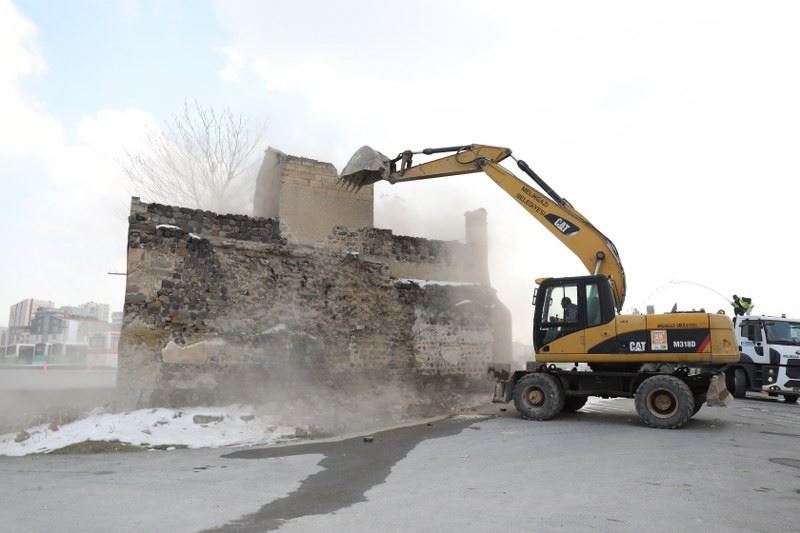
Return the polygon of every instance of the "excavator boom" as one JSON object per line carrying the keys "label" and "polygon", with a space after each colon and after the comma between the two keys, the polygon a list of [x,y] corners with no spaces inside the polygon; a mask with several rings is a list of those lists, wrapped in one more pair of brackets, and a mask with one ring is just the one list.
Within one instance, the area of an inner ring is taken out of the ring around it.
{"label": "excavator boom", "polygon": [[[390,159],[366,145],[355,153],[340,175],[340,181],[349,187],[358,188],[382,180],[395,183],[479,172],[485,173],[578,257],[590,273],[606,276],[610,281],[614,295],[616,309],[620,311],[624,302],[626,289],[625,275],[616,246],[597,229],[567,201],[555,192],[523,160],[516,160],[518,167],[546,192],[526,183],[498,163],[513,155],[509,148],[475,144],[452,147],[427,149],[418,152],[404,151],[394,159]],[[452,153],[445,157],[414,165],[413,156],[418,154],[432,155],[441,153]]]}

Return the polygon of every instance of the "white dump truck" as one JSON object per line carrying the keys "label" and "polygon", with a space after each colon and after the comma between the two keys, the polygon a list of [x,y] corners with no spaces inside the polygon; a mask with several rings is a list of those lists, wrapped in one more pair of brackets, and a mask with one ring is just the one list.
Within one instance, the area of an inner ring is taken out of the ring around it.
{"label": "white dump truck", "polygon": [[727,388],[737,398],[744,398],[747,391],[757,392],[771,396],[782,396],[787,403],[796,403],[800,394],[800,320],[762,315],[734,316],[734,327],[740,353],[740,361],[729,365],[726,370]]}

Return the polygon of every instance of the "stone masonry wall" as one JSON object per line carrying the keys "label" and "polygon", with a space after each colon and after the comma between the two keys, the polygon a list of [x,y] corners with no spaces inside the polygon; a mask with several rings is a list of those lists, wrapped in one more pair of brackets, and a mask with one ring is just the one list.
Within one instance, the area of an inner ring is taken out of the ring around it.
{"label": "stone masonry wall", "polygon": [[491,287],[469,283],[452,284],[406,281],[393,276],[387,255],[407,253],[421,259],[436,242],[403,241],[377,230],[366,231],[360,240],[346,232],[330,240],[344,244],[329,247],[292,244],[282,237],[278,219],[226,215],[140,202],[134,197],[131,208],[128,247],[128,274],[118,377],[119,405],[125,408],[162,405],[173,406],[257,400],[265,391],[290,388],[298,379],[335,387],[338,382],[361,378],[375,381],[398,379],[424,389],[432,387],[490,387],[484,376],[487,363],[507,354],[496,354],[496,336],[492,318],[499,304]]}
{"label": "stone masonry wall", "polygon": [[266,152],[259,172],[254,202],[254,214],[258,217],[276,218],[280,220],[282,234],[288,241],[303,244],[323,244],[344,251],[355,251],[386,262],[393,277],[434,280],[454,280],[489,284],[486,232],[486,211],[481,209],[465,214],[467,221],[466,242],[428,240],[423,238],[394,235],[391,231],[373,228],[373,185],[352,192],[340,186],[336,169],[332,164],[286,154],[270,147]]}
{"label": "stone masonry wall", "polygon": [[390,274],[396,278],[400,278],[481,283],[489,276],[485,274],[485,262],[470,243],[426,239],[417,237],[394,235],[391,230],[372,228],[365,228],[350,230],[342,226],[336,226],[323,245],[331,249],[346,252],[358,253],[371,260],[384,262],[388,266]]}
{"label": "stone masonry wall", "polygon": [[285,154],[273,148],[268,148],[258,175],[254,203],[254,215],[258,217],[279,218],[286,229],[285,236],[291,241],[308,244],[324,241],[334,226],[341,225],[351,228],[373,227],[373,185],[364,187],[357,191],[348,191],[338,183],[337,169],[330,163]]}

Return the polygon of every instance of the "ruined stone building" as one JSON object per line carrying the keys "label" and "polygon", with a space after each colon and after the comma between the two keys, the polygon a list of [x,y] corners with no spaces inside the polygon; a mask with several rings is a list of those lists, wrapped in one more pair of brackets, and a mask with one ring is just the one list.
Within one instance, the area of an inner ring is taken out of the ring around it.
{"label": "ruined stone building", "polygon": [[375,383],[398,380],[423,390],[489,388],[485,375],[487,363],[511,359],[511,317],[489,284],[485,210],[466,213],[466,243],[394,235],[392,230],[373,228],[373,193],[371,185],[354,194],[339,187],[334,165],[268,150],[259,174],[252,217],[214,213],[132,200],[128,240],[127,282],[118,381],[121,407],[184,405],[256,400],[265,389],[290,389],[295,379],[330,387],[360,379]]}

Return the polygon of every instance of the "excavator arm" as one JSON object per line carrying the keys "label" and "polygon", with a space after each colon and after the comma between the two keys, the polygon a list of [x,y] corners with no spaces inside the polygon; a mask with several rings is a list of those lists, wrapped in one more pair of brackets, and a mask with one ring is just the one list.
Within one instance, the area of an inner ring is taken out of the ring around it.
{"label": "excavator arm", "polygon": [[[356,188],[382,180],[395,183],[479,172],[484,172],[498,185],[578,257],[590,273],[603,275],[609,278],[615,298],[615,306],[619,312],[624,302],[626,289],[625,274],[617,251],[613,243],[597,229],[567,201],[546,184],[524,161],[513,158],[511,150],[507,148],[474,144],[442,148],[426,149],[419,152],[403,151],[395,159],[391,159],[365,145],[355,153],[340,175],[340,181],[349,187]],[[523,181],[498,163],[509,157],[515,160],[518,167],[547,193],[542,192],[530,184]],[[440,153],[452,153],[447,156],[419,164],[413,164],[413,156],[418,154],[431,155]]]}

